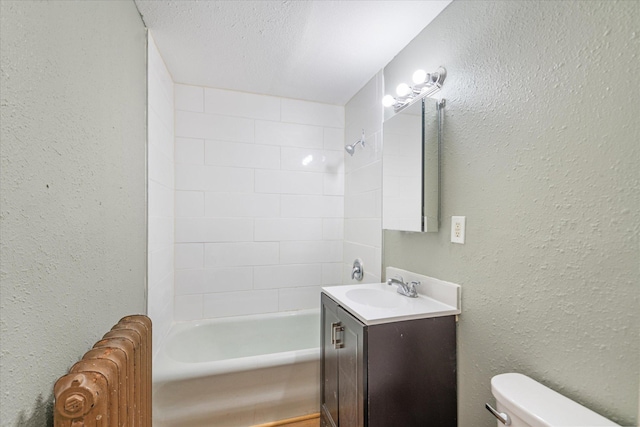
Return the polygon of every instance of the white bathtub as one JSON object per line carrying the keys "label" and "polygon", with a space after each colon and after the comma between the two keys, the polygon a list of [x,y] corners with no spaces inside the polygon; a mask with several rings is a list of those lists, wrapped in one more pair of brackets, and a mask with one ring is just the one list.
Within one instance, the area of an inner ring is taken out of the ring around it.
{"label": "white bathtub", "polygon": [[178,323],[173,326],[154,361],[153,372],[153,427],[242,427],[319,412],[319,368],[320,322],[318,309],[292,312]]}

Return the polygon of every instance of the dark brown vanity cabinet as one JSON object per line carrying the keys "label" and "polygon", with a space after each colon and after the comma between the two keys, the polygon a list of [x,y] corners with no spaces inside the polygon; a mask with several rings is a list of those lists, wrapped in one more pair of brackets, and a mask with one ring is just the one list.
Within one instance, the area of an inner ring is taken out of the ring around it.
{"label": "dark brown vanity cabinet", "polygon": [[321,299],[322,304],[321,319],[321,427],[457,427],[456,366],[456,333],[455,316],[449,316],[392,322],[374,325],[365,325],[323,292]]}

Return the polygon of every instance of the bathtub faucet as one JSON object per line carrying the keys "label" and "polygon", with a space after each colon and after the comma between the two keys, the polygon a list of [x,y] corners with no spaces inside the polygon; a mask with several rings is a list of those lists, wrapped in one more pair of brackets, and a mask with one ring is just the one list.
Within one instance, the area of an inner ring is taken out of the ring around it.
{"label": "bathtub faucet", "polygon": [[416,288],[417,285],[421,285],[419,281],[413,281],[406,284],[401,276],[397,276],[387,280],[387,285],[391,286],[394,284],[398,286],[397,292],[402,295],[413,298],[419,297]]}

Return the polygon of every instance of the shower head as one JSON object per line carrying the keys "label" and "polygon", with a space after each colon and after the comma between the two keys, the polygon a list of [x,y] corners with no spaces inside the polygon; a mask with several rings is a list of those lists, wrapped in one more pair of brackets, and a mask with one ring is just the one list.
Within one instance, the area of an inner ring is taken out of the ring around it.
{"label": "shower head", "polygon": [[346,152],[352,157],[355,152],[355,147],[359,144],[361,144],[363,148],[365,145],[365,139],[364,130],[363,128],[361,139],[354,143],[350,145],[346,145],[345,148]]}

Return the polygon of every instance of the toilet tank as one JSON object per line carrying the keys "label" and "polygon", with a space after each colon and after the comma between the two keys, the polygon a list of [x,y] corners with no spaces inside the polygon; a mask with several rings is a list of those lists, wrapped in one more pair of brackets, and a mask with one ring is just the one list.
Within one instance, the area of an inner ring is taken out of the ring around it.
{"label": "toilet tank", "polygon": [[[508,415],[511,422],[510,427],[586,427],[619,426],[611,421],[570,399],[524,375],[517,373],[505,373],[493,377],[491,381],[492,393],[496,399],[497,411]],[[504,427],[503,423],[498,421],[497,426]]]}

